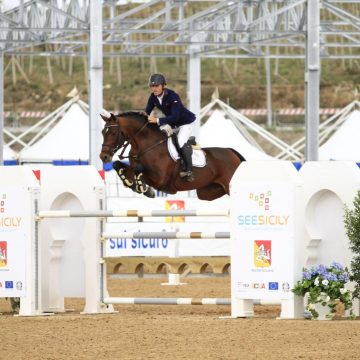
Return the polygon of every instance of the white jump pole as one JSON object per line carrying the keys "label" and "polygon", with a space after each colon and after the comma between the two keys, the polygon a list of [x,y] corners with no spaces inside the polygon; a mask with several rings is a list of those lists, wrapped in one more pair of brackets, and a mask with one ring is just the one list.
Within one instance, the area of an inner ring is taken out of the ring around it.
{"label": "white jump pole", "polygon": [[213,217],[222,216],[229,216],[229,211],[220,211],[192,210],[122,210],[108,211],[104,210],[92,211],[82,211],[60,210],[52,210],[48,211],[38,211],[38,218],[57,218],[78,217],[82,218],[87,217],[93,217],[97,218],[101,217],[105,218],[112,217],[165,217],[172,216],[176,217],[187,216],[187,217],[192,216],[196,217],[201,216],[215,216]]}

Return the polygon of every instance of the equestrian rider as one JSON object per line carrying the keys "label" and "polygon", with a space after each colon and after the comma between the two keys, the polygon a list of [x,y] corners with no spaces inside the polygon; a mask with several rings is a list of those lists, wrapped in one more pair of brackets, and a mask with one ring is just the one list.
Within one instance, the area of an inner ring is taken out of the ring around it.
{"label": "equestrian rider", "polygon": [[159,126],[168,125],[173,129],[177,129],[178,133],[177,136],[180,149],[180,154],[184,164],[184,167],[179,176],[190,182],[194,180],[192,169],[192,149],[191,145],[188,141],[193,132],[194,122],[196,118],[194,114],[184,107],[178,94],[170,89],[166,88],[166,78],[161,74],[152,74],[149,79],[149,86],[151,90],[151,93],[145,110],[146,114],[150,114],[154,107],[158,108],[166,116],[158,118],[153,115],[148,115],[148,122],[158,124]]}

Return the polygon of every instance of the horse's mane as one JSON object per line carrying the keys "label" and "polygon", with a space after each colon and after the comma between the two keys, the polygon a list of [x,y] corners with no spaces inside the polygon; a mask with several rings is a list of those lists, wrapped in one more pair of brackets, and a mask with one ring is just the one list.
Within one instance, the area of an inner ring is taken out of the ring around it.
{"label": "horse's mane", "polygon": [[[116,117],[122,117],[133,118],[133,119],[141,121],[143,123],[148,121],[146,114],[142,111],[135,111],[131,110],[133,111],[129,111],[116,115]],[[154,124],[148,123],[148,128],[160,132],[160,130],[157,124]]]}
{"label": "horse's mane", "polygon": [[147,120],[146,116],[143,112],[137,111],[135,111],[131,110],[133,111],[129,111],[122,113],[118,114],[117,117],[133,117],[138,118],[142,120]]}

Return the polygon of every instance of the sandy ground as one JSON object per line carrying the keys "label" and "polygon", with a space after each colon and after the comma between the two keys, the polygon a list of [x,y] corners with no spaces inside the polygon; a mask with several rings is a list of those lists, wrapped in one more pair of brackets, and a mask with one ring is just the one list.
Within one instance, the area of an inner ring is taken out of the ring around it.
{"label": "sandy ground", "polygon": [[[345,320],[340,318],[330,321],[294,320],[275,320],[279,313],[279,306],[255,306],[256,317],[249,319],[223,319],[219,317],[230,315],[230,306],[127,305],[115,306],[119,313],[104,315],[79,315],[83,305],[83,299],[66,299],[66,306],[74,311],[54,316],[25,318],[13,316],[8,301],[0,299],[0,319],[1,337],[0,360],[33,359],[218,359],[335,359],[360,359],[360,321]],[[208,278],[202,279],[188,278],[185,286],[160,286],[164,279],[109,279],[110,296],[153,297],[230,297],[229,278]]]}

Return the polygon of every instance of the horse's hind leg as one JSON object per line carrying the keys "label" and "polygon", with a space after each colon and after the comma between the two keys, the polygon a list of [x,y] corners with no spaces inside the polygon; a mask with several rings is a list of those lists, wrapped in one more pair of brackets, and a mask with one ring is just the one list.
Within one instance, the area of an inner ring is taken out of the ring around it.
{"label": "horse's hind leg", "polygon": [[199,189],[197,189],[197,195],[200,200],[204,200],[211,201],[221,197],[226,194],[226,192],[222,186],[214,183]]}

